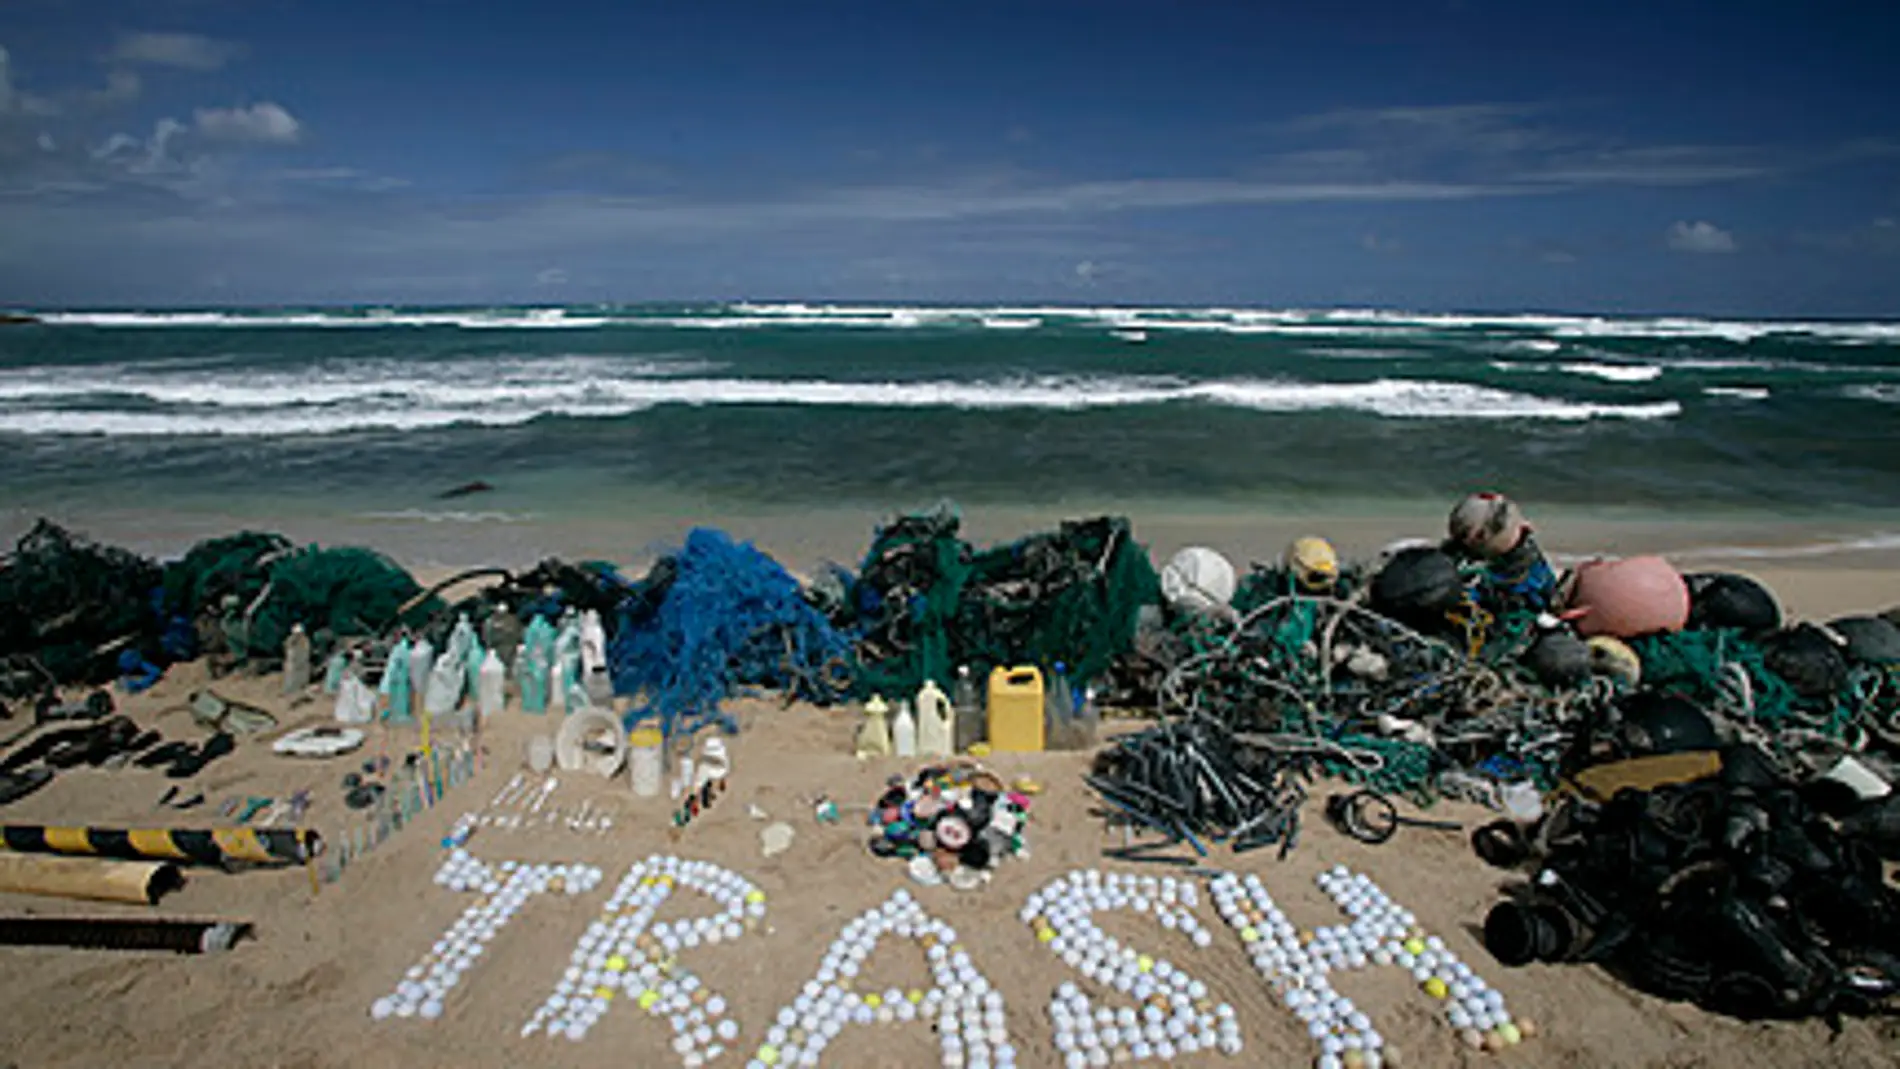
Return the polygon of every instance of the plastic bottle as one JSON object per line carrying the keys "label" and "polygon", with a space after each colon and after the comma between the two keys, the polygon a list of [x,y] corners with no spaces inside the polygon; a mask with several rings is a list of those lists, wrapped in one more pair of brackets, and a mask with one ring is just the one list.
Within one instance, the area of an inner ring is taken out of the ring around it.
{"label": "plastic bottle", "polygon": [[301,623],[295,623],[285,645],[284,691],[285,695],[297,695],[307,689],[311,680],[311,650],[308,636]]}
{"label": "plastic bottle", "polygon": [[539,714],[546,713],[549,702],[549,682],[554,635],[552,626],[545,617],[536,616],[527,628],[518,658],[516,673],[524,712]]}
{"label": "plastic bottle", "polygon": [[496,649],[490,648],[486,653],[479,672],[478,697],[478,708],[481,718],[487,719],[502,712],[506,703],[506,670]]}
{"label": "plastic bottle", "polygon": [[887,716],[888,708],[881,697],[874,694],[864,707],[864,717],[859,727],[856,741],[855,754],[860,758],[888,756],[892,749],[892,741]]}
{"label": "plastic bottle", "polygon": [[410,681],[409,697],[411,705],[405,714],[412,719],[424,701],[435,658],[434,647],[427,637],[418,639],[411,648],[409,661]]}
{"label": "plastic bottle", "polygon": [[406,636],[399,639],[391,649],[379,687],[379,691],[385,701],[384,718],[404,723],[411,718],[411,671],[410,662],[412,651],[409,640]]}
{"label": "plastic bottle", "polygon": [[580,659],[580,630],[578,616],[570,609],[563,616],[554,647],[553,669],[551,677],[551,709],[560,714],[571,712],[574,706],[571,701],[572,691],[578,679]]}
{"label": "plastic bottle", "polygon": [[919,754],[928,757],[946,757],[953,752],[956,727],[956,712],[949,698],[934,681],[927,679],[918,692],[916,703],[917,749]]}
{"label": "plastic bottle", "polygon": [[1045,696],[1044,711],[1045,733],[1050,749],[1061,750],[1077,748],[1074,740],[1075,704],[1065,665],[1057,661],[1053,666]]}
{"label": "plastic bottle", "polygon": [[897,757],[910,758],[917,756],[917,725],[908,700],[900,700],[895,717],[892,721],[891,731],[893,749]]}
{"label": "plastic bottle", "polygon": [[337,721],[350,724],[369,723],[373,716],[375,695],[361,679],[360,654],[351,653],[340,679],[336,697],[334,716]]}
{"label": "plastic bottle", "polygon": [[1078,697],[1079,706],[1074,724],[1076,734],[1077,748],[1091,748],[1095,746],[1099,736],[1100,722],[1100,711],[1096,701],[1096,690],[1091,684],[1084,687]]}
{"label": "plastic bottle", "polygon": [[482,639],[484,646],[497,652],[502,661],[504,668],[513,663],[522,644],[524,631],[519,619],[505,602],[499,603],[484,622],[482,629]]}
{"label": "plastic bottle", "polygon": [[953,685],[953,702],[955,721],[953,745],[956,752],[968,752],[971,746],[983,741],[985,733],[985,719],[981,696],[968,665],[958,667],[957,677]]}
{"label": "plastic bottle", "polygon": [[324,693],[331,695],[338,693],[343,677],[348,666],[348,657],[344,651],[338,650],[329,660],[326,667],[326,673],[323,686]]}
{"label": "plastic bottle", "polygon": [[605,708],[612,700],[612,688],[606,657],[607,640],[602,620],[597,612],[590,609],[582,615],[580,627],[580,656],[581,682],[590,704]]}

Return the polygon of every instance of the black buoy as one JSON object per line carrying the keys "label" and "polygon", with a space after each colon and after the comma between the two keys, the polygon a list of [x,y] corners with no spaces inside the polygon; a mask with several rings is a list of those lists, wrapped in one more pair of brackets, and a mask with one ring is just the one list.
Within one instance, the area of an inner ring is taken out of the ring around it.
{"label": "black buoy", "polygon": [[1832,633],[1812,624],[1804,623],[1769,636],[1761,642],[1765,666],[1786,681],[1802,698],[1827,699],[1836,696],[1847,682],[1848,666],[1842,642]]}
{"label": "black buoy", "polygon": [[1463,586],[1456,564],[1449,555],[1434,547],[1415,547],[1397,551],[1375,577],[1371,585],[1372,606],[1385,615],[1409,623],[1434,621],[1458,605],[1463,595]]}
{"label": "black buoy", "polygon": [[1567,628],[1556,628],[1544,632],[1523,655],[1523,662],[1544,686],[1555,688],[1574,687],[1588,679],[1591,668],[1591,651],[1587,643]]}
{"label": "black buoy", "polygon": [[1691,604],[1688,626],[1697,629],[1735,629],[1750,635],[1765,634],[1777,630],[1782,624],[1781,609],[1773,593],[1760,583],[1748,577],[1730,573],[1698,573],[1684,576],[1690,592]]}
{"label": "black buoy", "polygon": [[1900,628],[1886,618],[1868,615],[1839,618],[1829,623],[1827,627],[1845,642],[1844,652],[1850,660],[1878,666],[1900,664]]}

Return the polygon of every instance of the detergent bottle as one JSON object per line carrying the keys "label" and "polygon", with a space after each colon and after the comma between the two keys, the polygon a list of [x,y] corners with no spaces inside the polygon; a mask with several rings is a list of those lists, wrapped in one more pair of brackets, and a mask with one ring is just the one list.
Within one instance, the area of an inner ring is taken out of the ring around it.
{"label": "detergent bottle", "polygon": [[933,680],[927,679],[918,692],[916,702],[918,753],[926,757],[947,757],[953,752],[957,720],[957,715],[950,699]]}
{"label": "detergent bottle", "polygon": [[546,713],[549,702],[549,679],[554,635],[552,627],[544,617],[537,615],[527,628],[518,658],[516,672],[524,712],[539,714]]}
{"label": "detergent bottle", "polygon": [[891,733],[887,719],[888,708],[880,695],[873,695],[864,707],[864,717],[858,729],[855,752],[858,758],[889,756],[892,749]]}

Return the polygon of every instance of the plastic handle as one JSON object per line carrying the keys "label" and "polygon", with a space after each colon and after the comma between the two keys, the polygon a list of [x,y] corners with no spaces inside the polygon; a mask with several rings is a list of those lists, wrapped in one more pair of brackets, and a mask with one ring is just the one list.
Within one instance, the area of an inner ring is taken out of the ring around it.
{"label": "plastic handle", "polygon": [[1008,685],[1015,686],[1025,686],[1035,681],[1036,677],[1034,673],[1025,671],[1014,673],[1008,676],[1005,681]]}

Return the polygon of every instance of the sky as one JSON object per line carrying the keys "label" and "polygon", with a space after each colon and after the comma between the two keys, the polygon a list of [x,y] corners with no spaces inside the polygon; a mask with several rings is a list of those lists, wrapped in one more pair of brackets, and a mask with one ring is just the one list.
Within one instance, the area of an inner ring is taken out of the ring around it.
{"label": "sky", "polygon": [[0,308],[352,303],[454,304],[766,299],[1392,307],[1428,310],[1548,310],[1760,316],[1900,317],[1900,4],[1604,1],[1586,5],[1465,0],[1305,3],[1205,0],[510,2],[506,0],[0,0]]}

